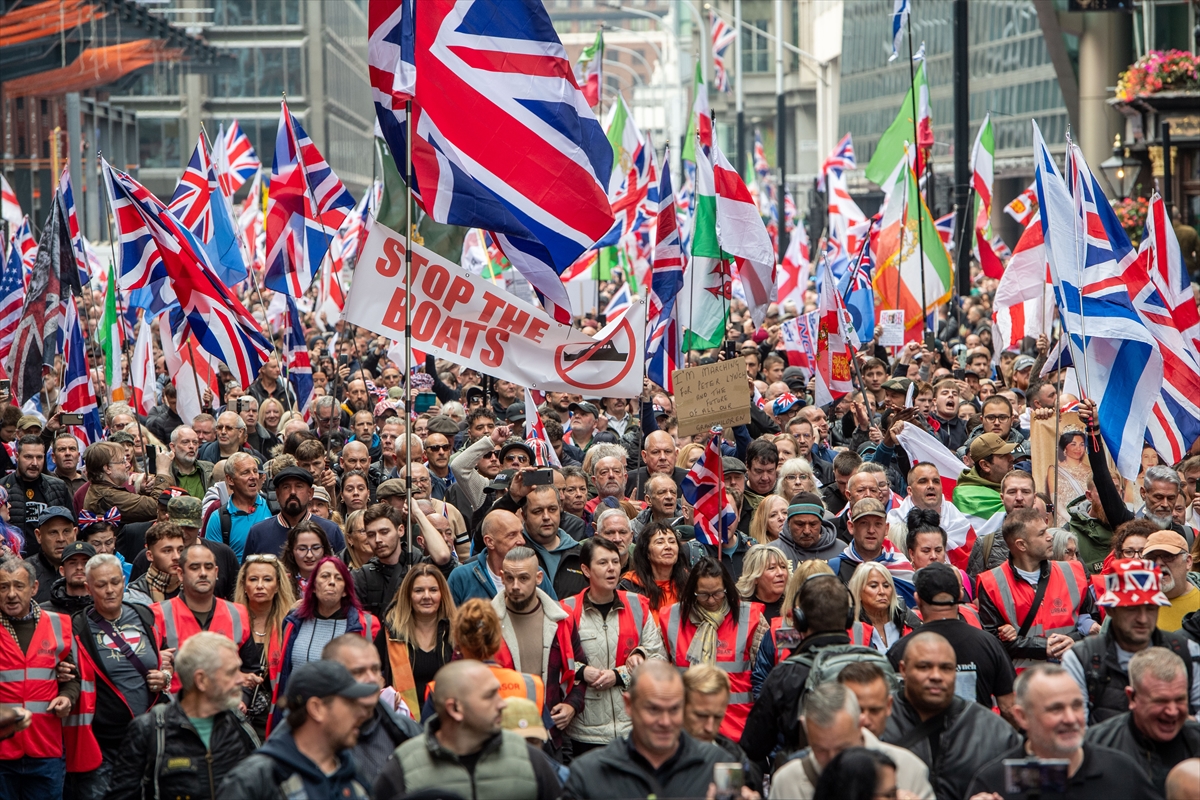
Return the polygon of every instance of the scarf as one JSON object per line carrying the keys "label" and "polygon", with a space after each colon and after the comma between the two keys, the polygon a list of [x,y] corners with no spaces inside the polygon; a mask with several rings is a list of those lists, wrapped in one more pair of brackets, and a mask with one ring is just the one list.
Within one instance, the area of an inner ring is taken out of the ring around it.
{"label": "scarf", "polygon": [[[910,560],[897,550],[894,544],[890,539],[884,538],[881,554],[873,560],[884,565],[897,583],[897,590],[900,590],[899,582],[903,581],[906,585],[907,590],[906,594],[911,596],[913,576],[914,572]],[[865,559],[857,552],[855,543],[851,542],[842,554],[841,559],[856,564],[861,564]]]}
{"label": "scarf", "polygon": [[147,570],[146,575],[148,587],[150,591],[151,598],[158,602],[162,602],[165,598],[166,592],[170,585],[173,575],[169,572],[160,572],[151,564]]}
{"label": "scarf", "polygon": [[716,612],[710,612],[697,605],[693,609],[690,615],[691,621],[696,624],[697,630],[690,644],[686,655],[690,665],[702,664],[715,665],[717,645],[717,635],[718,629],[730,611],[727,598]]}
{"label": "scarf", "polygon": [[4,614],[0,614],[0,621],[15,643],[20,644],[14,627],[12,622],[22,622],[32,620],[36,623],[40,618],[42,610],[36,602],[31,601],[31,609],[29,613],[22,617],[10,617]]}

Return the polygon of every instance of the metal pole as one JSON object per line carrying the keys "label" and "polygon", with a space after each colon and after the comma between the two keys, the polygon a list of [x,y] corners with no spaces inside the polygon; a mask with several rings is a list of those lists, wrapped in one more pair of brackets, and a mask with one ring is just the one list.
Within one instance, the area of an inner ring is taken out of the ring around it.
{"label": "metal pole", "polygon": [[1161,124],[1161,130],[1163,161],[1162,195],[1166,206],[1168,215],[1167,224],[1171,224],[1170,213],[1173,200],[1172,171],[1171,158],[1170,160],[1171,140],[1170,123],[1164,120]]}
{"label": "metal pole", "polygon": [[[969,198],[969,186],[971,178],[969,159],[970,138],[969,79],[969,21],[967,0],[954,0],[953,13],[954,144],[954,204],[967,219],[973,216],[972,202]],[[963,258],[962,242],[960,239],[956,263],[956,294],[968,295],[970,278],[968,264]]]}
{"label": "metal pole", "polygon": [[735,26],[735,59],[736,63],[735,86],[736,130],[736,146],[737,150],[736,167],[739,175],[744,177],[746,164],[746,148],[744,118],[744,94],[741,33],[742,0],[735,0],[734,4]]}
{"label": "metal pole", "polygon": [[[775,57],[777,106],[776,111],[777,163],[779,178],[777,195],[780,206],[786,190],[786,102],[784,90],[783,35],[783,0],[774,0],[776,38]],[[777,261],[782,262],[788,243],[788,236],[784,225],[780,224],[777,239]]]}
{"label": "metal pole", "polygon": [[[406,160],[405,247],[405,382],[407,393],[405,408],[406,417],[411,421],[412,354],[411,313],[412,259],[412,236],[413,196],[411,188],[413,173],[412,150],[413,146],[412,103],[410,99],[406,103]],[[405,451],[406,455],[405,476],[406,500],[410,505],[412,491],[411,424],[405,424]],[[411,506],[405,516],[406,535],[410,559],[415,553]],[[599,57],[603,64],[603,45]],[[601,65],[601,79],[603,74]]]}
{"label": "metal pole", "polygon": [[[915,71],[913,57],[911,23],[911,14],[906,18],[909,59],[911,106],[914,134],[915,158],[920,157],[917,102],[915,83]],[[918,200],[917,207],[917,223],[919,266],[921,278],[921,318],[923,330],[928,327],[923,244],[922,213],[920,193],[918,184],[917,191]]]}

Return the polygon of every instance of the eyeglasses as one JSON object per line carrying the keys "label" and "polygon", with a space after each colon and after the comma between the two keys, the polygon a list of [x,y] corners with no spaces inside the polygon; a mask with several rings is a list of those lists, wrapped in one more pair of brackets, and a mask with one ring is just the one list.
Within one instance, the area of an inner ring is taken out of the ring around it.
{"label": "eyeglasses", "polygon": [[450,450],[450,445],[426,445],[425,450],[432,452],[441,452]]}
{"label": "eyeglasses", "polygon": [[1143,550],[1140,548],[1121,548],[1120,553],[1121,557],[1129,559],[1136,558],[1141,558]]}
{"label": "eyeglasses", "polygon": [[987,415],[983,417],[984,420],[990,422],[998,422],[1006,420],[1011,420],[1012,416],[1007,414],[1000,415]]}
{"label": "eyeglasses", "polygon": [[[252,554],[244,558],[244,563],[275,563],[279,561],[277,556],[270,554]],[[305,552],[304,548],[296,548],[296,551]],[[314,549],[319,551],[323,548],[319,546]]]}
{"label": "eyeglasses", "polygon": [[528,464],[529,460],[527,456],[523,454],[510,454],[504,458],[507,463],[521,464]]}
{"label": "eyeglasses", "polygon": [[1147,559],[1155,563],[1169,564],[1178,560],[1184,553],[1169,554],[1158,552],[1156,552]]}
{"label": "eyeglasses", "polygon": [[294,552],[303,555],[319,554],[324,552],[324,547],[320,545],[316,545],[314,546],[297,546],[293,548]]}
{"label": "eyeglasses", "polygon": [[696,599],[703,601],[712,600],[718,600],[722,599],[726,596],[727,592],[723,589],[715,592],[696,592],[695,595]]}

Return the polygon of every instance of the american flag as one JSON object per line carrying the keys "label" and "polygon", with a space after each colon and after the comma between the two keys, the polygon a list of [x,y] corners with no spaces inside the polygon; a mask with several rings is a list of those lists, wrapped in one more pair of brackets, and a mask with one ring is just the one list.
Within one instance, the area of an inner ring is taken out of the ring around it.
{"label": "american flag", "polygon": [[[243,306],[231,290],[218,278],[202,245],[166,208],[158,199],[130,176],[102,162],[114,212],[121,256],[120,287],[125,290],[138,289],[163,281],[183,311],[180,318],[205,350],[224,362],[240,385],[250,386],[273,348],[258,329],[258,322]],[[172,331],[178,336],[183,330],[173,327]]]}
{"label": "american flag", "polygon": [[683,479],[680,487],[682,495],[693,509],[695,538],[704,544],[721,549],[726,539],[727,531],[736,523],[737,513],[724,486],[724,475],[720,445],[722,429],[716,426],[711,432],[711,437],[704,453]]}
{"label": "american flag", "polygon": [[297,410],[306,422],[311,422],[312,402],[314,398],[314,384],[311,363],[306,341],[303,324],[294,297],[282,295],[285,299],[287,312],[287,320],[285,325],[282,346],[287,373],[287,378],[294,390],[298,406]]}
{"label": "american flag", "polygon": [[237,120],[233,120],[228,130],[221,130],[218,135],[218,166],[223,189],[227,196],[232,196],[245,182],[258,175],[262,165],[249,139],[241,129]]}
{"label": "american flag", "polygon": [[266,264],[265,287],[299,298],[307,291],[329,248],[331,240],[356,205],[352,197],[283,100],[270,179],[266,220]]}
{"label": "american flag", "polygon": [[851,134],[848,132],[839,142],[832,153],[823,162],[818,180],[818,189],[824,191],[826,174],[837,169],[839,174],[845,170],[852,170],[856,168],[856,163]]}
{"label": "american flag", "polygon": [[68,299],[64,331],[64,383],[62,411],[81,414],[84,421],[83,425],[70,426],[70,431],[86,446],[101,440],[104,434],[99,415],[97,399],[91,379],[84,340],[83,327],[80,321],[75,301],[73,296]]}
{"label": "american flag", "polygon": [[417,202],[435,221],[493,231],[500,249],[537,291],[548,311],[560,322],[569,323],[572,303],[559,276],[612,227],[613,215],[606,192],[613,164],[613,151],[576,82],[570,62],[541,0],[517,0],[498,4],[466,0],[425,0],[416,19],[402,8],[372,2],[369,17],[369,67],[378,122],[394,157],[406,152],[406,98],[412,96],[414,173],[410,184]]}
{"label": "american flag", "polygon": [[728,25],[710,9],[710,24],[712,40],[712,50],[714,65],[714,86],[718,91],[727,92],[731,91],[726,64],[726,55],[730,46],[736,39],[738,34],[732,27]]}
{"label": "american flag", "polygon": [[21,313],[24,303],[26,286],[23,277],[24,271],[18,247],[14,244],[9,249],[7,261],[0,277],[0,364],[8,364],[17,328],[21,319]]}

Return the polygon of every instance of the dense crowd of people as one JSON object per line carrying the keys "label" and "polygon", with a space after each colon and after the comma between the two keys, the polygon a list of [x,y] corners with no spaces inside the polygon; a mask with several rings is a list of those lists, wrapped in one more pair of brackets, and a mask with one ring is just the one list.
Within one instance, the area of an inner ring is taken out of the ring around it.
{"label": "dense crowd of people", "polygon": [[[305,418],[275,359],[245,388],[225,374],[203,413],[186,420],[160,357],[157,405],[144,417],[122,402],[104,408],[105,438],[84,448],[63,424],[52,376],[35,406],[0,408],[0,797],[10,800],[353,798],[802,798],[984,800],[1007,797],[1200,799],[1200,611],[1200,454],[1169,465],[1147,448],[1140,475],[1117,475],[1097,434],[1095,405],[1062,392],[1042,338],[1019,352],[992,353],[987,294],[967,297],[935,342],[861,349],[857,391],[823,407],[813,404],[811,375],[786,361],[776,305],[758,330],[735,301],[729,351],[690,353],[695,362],[743,358],[752,401],[748,424],[680,437],[673,395],[648,381],[639,399],[547,393],[535,409],[515,384],[429,357],[409,385],[384,340],[361,330],[310,331],[317,393]],[[737,516],[716,545],[697,535],[697,514],[680,487],[702,457]],[[1082,424],[1055,426],[1051,467],[1034,475],[1032,428],[1069,405]],[[962,460],[951,472],[904,450],[910,425]],[[547,440],[524,433],[536,412]]]}

